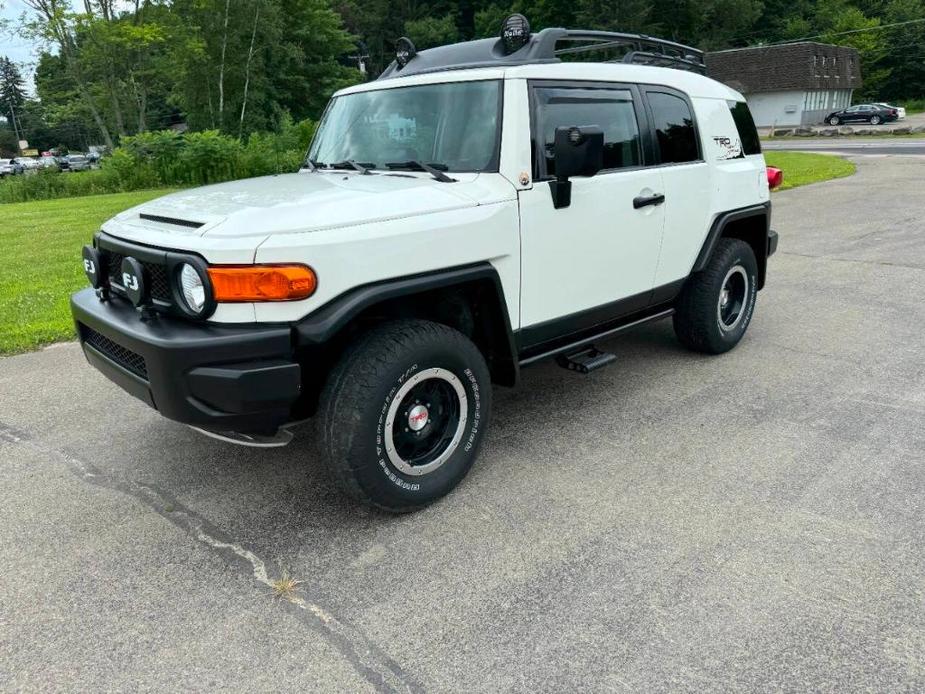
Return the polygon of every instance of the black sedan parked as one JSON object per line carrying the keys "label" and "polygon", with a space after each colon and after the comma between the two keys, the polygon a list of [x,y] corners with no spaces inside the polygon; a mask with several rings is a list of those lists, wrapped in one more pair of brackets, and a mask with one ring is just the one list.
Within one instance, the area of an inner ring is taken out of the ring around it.
{"label": "black sedan parked", "polygon": [[895,108],[887,107],[877,104],[861,104],[831,113],[824,120],[831,125],[836,126],[844,123],[865,122],[874,125],[898,120],[898,112]]}

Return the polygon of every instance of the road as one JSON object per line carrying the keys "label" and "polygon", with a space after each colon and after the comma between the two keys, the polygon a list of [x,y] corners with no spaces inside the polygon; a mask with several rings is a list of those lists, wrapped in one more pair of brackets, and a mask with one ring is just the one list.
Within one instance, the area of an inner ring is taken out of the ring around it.
{"label": "road", "polygon": [[[862,157],[857,176],[775,194],[774,224],[782,238],[747,338],[722,358],[688,354],[673,340],[670,324],[657,324],[605,345],[620,355],[617,364],[585,378],[547,363],[525,371],[520,389],[497,391],[493,426],[479,463],[458,490],[432,508],[395,518],[345,503],[324,475],[311,436],[281,450],[263,452],[224,445],[160,418],[90,369],[73,343],[0,361],[0,690],[140,691],[239,690],[498,692],[619,691],[922,691],[925,687],[925,263],[925,211],[920,160]],[[273,598],[268,583],[284,573],[300,581],[297,603]]]}
{"label": "road", "polygon": [[824,140],[810,139],[793,139],[770,141],[762,141],[762,148],[767,151],[783,150],[788,151],[807,151],[826,152],[851,155],[925,155],[925,139],[888,138],[868,140],[839,138],[829,138]]}

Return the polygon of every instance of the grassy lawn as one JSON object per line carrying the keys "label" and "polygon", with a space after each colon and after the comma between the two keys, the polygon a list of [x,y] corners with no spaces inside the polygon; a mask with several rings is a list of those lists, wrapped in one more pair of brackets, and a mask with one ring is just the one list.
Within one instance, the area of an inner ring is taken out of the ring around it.
{"label": "grassy lawn", "polygon": [[127,208],[165,194],[171,191],[163,189],[154,191],[145,191],[0,205],[0,247],[5,249],[4,267],[0,274],[0,355],[24,351],[57,341],[71,339],[74,333],[69,308],[69,297],[72,292],[88,285],[82,269],[81,249],[105,220]]}
{"label": "grassy lawn", "polygon": [[797,152],[767,151],[764,154],[767,165],[779,168],[784,172],[784,180],[780,191],[808,184],[852,175],[857,167],[851,162],[836,155]]}

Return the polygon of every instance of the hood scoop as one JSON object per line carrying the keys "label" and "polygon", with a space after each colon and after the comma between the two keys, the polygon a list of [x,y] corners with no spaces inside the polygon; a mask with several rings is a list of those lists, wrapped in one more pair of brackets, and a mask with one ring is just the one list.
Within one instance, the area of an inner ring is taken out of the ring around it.
{"label": "hood scoop", "polygon": [[139,218],[144,220],[151,221],[158,223],[194,229],[201,228],[206,223],[165,216],[146,213],[139,213]]}

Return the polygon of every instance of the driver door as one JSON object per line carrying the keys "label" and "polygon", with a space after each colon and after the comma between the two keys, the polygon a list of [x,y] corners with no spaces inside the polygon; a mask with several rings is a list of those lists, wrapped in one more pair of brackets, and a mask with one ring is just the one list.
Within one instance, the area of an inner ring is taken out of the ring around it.
{"label": "driver door", "polygon": [[[522,265],[521,324],[526,343],[537,343],[571,332],[579,331],[645,307],[649,303],[663,234],[664,205],[655,201],[664,191],[660,169],[644,166],[652,151],[646,137],[647,120],[637,87],[621,84],[531,82],[532,134],[534,149],[534,187],[520,192]],[[556,127],[596,125],[604,131],[604,169],[592,177],[571,177],[571,204],[555,210],[548,180],[555,177],[553,146]]]}

